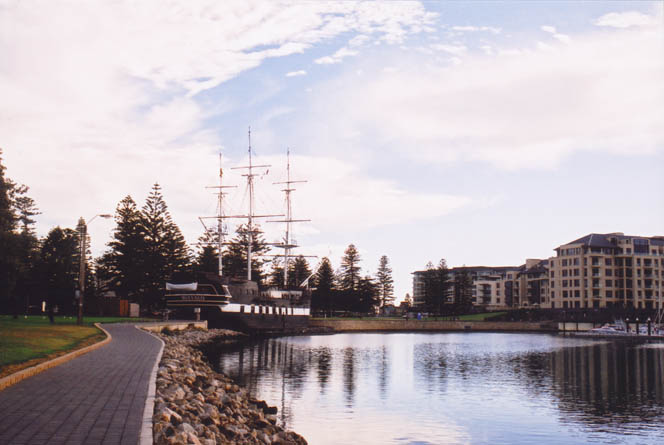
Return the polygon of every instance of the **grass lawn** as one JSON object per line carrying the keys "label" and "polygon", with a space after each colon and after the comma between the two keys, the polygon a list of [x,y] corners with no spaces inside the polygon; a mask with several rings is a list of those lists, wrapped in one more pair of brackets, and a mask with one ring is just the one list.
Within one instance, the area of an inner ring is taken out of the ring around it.
{"label": "grass lawn", "polygon": [[463,315],[459,317],[460,320],[465,321],[482,321],[489,320],[494,317],[500,316],[506,314],[506,312],[491,312],[489,313],[471,314],[467,315]]}
{"label": "grass lawn", "polygon": [[107,323],[125,321],[130,321],[134,322],[139,320],[117,317],[84,317],[84,325],[77,326],[75,317],[55,317],[55,324],[50,324],[47,316],[20,316],[16,320],[10,316],[0,315],[0,377],[2,377],[66,353],[95,343],[104,339],[105,334],[92,325],[96,322],[103,322]]}

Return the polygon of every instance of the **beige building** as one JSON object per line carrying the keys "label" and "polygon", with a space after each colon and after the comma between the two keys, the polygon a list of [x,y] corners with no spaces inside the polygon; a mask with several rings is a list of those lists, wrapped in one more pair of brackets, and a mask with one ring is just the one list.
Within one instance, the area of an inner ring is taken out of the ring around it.
{"label": "beige building", "polygon": [[627,236],[622,233],[611,233],[607,234],[591,234],[555,248],[557,255],[549,259],[549,286],[550,308],[597,308],[612,307],[659,308],[663,301],[664,255],[664,237]]}

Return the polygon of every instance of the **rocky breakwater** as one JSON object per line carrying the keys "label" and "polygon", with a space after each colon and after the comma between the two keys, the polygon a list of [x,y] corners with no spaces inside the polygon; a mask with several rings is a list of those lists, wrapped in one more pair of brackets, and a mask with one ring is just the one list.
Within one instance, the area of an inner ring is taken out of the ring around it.
{"label": "rocky breakwater", "polygon": [[153,427],[154,444],[202,444],[206,445],[221,444],[307,444],[306,440],[294,432],[286,431],[276,424],[277,407],[270,407],[263,401],[252,399],[244,388],[240,387],[229,378],[212,370],[197,347],[213,341],[220,341],[241,335],[231,331],[219,330],[188,330],[161,336],[165,343],[162,359],[157,374]]}

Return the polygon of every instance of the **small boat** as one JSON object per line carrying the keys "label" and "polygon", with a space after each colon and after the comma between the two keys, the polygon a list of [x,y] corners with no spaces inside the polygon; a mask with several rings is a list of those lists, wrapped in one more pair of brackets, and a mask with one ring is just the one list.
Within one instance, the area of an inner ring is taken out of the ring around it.
{"label": "small boat", "polygon": [[607,323],[600,327],[594,328],[588,331],[589,334],[602,335],[634,335],[633,333],[629,332],[622,326],[618,324],[609,324]]}

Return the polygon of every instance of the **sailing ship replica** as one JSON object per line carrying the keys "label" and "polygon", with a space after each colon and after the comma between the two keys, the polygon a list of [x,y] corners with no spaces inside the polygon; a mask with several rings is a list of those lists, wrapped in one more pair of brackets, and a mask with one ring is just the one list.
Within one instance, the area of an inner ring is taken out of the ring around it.
{"label": "sailing ship replica", "polygon": [[[311,276],[295,289],[288,289],[288,266],[292,250],[299,246],[291,239],[291,224],[309,220],[296,220],[292,218],[291,194],[294,190],[293,184],[303,182],[291,180],[290,173],[290,157],[288,152],[287,171],[287,181],[276,183],[284,186],[286,200],[286,215],[257,215],[254,211],[254,177],[261,175],[254,170],[271,167],[267,165],[254,165],[252,161],[251,132],[249,131],[248,165],[234,168],[247,170],[243,175],[246,179],[249,198],[249,207],[246,215],[224,215],[224,189],[235,187],[223,185],[223,170],[220,164],[219,175],[219,185],[210,188],[217,189],[217,215],[200,218],[210,239],[217,245],[218,271],[214,273],[203,272],[196,275],[196,282],[176,284],[166,282],[166,297],[167,307],[175,312],[177,318],[190,318],[194,315],[208,321],[208,326],[237,330],[250,333],[272,333],[297,332],[307,327],[310,314],[310,294],[307,284]],[[273,245],[284,250],[284,254],[274,256],[284,258],[284,289],[274,288],[262,289],[256,281],[252,279],[252,247],[257,229],[254,219],[285,216],[284,220],[268,221],[286,224],[284,240]],[[245,278],[223,275],[223,253],[225,230],[224,219],[241,218],[247,221],[245,228],[247,239],[247,274]],[[214,219],[217,227],[209,227],[205,223],[205,219]]]}

